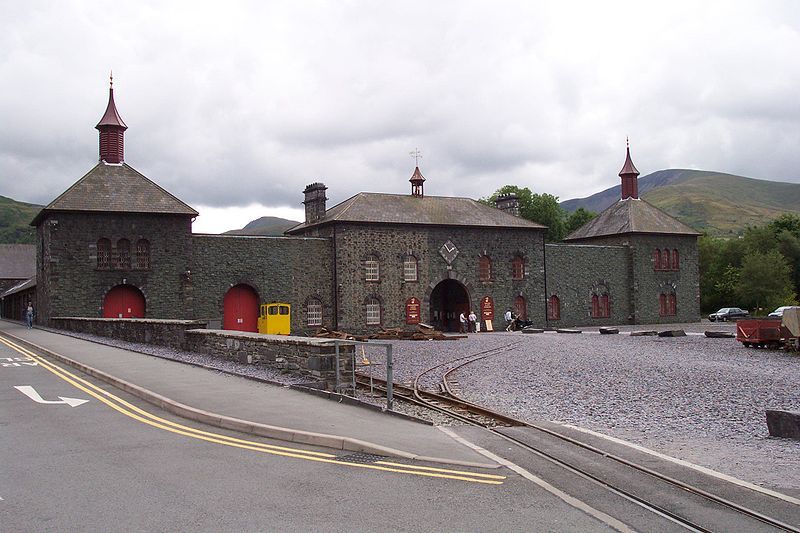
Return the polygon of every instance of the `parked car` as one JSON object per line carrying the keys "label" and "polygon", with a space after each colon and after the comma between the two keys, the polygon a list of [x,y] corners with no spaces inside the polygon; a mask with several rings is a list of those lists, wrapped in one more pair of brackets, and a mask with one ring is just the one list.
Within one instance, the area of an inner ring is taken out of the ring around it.
{"label": "parked car", "polygon": [[798,306],[782,306],[780,307],[779,307],[768,315],[769,318],[782,318],[785,310],[794,308],[798,308]]}
{"label": "parked car", "polygon": [[736,320],[742,318],[749,318],[749,312],[740,308],[732,307],[718,309],[718,311],[709,315],[709,320],[713,322],[717,320],[722,321]]}

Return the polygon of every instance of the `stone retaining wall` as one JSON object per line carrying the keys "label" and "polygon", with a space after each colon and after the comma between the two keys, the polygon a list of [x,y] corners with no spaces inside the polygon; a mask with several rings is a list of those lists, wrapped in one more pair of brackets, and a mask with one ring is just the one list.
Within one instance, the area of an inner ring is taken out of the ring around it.
{"label": "stone retaining wall", "polygon": [[[333,340],[316,338],[258,334],[238,331],[197,329],[186,332],[186,350],[193,352],[229,359],[248,364],[266,364],[284,370],[300,373],[329,382],[331,389],[336,380],[335,346]],[[340,372],[350,371],[354,345],[340,345]]]}
{"label": "stone retaining wall", "polygon": [[131,342],[164,346],[175,349],[186,349],[186,331],[208,327],[206,322],[197,320],[144,319],[122,318],[55,317],[51,320],[53,327],[74,332],[92,334]]}

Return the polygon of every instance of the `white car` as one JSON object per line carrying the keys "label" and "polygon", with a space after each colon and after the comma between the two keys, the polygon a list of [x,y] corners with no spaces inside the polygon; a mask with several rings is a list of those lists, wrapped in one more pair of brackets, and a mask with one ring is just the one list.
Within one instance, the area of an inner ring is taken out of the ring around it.
{"label": "white car", "polygon": [[781,306],[772,312],[767,316],[770,318],[782,318],[784,311],[788,309],[796,308],[799,306]]}

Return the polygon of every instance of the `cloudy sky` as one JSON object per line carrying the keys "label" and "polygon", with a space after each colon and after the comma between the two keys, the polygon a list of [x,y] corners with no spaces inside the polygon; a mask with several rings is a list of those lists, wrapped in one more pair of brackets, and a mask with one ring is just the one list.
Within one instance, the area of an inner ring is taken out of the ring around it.
{"label": "cloudy sky", "polygon": [[0,1],[0,81],[0,195],[45,205],[97,163],[97,124],[107,103],[109,69],[114,71],[115,102],[127,125],[125,161],[201,212],[194,231],[216,232],[236,228],[264,214],[300,219],[303,187],[318,180],[328,184],[329,207],[361,191],[407,193],[415,162],[408,153],[419,147],[426,194],[483,197],[505,184],[515,184],[568,199],[587,196],[618,183],[628,135],[633,158],[642,175],[665,168],[693,168],[800,183],[800,1],[579,2],[575,1],[440,1],[212,2]]}

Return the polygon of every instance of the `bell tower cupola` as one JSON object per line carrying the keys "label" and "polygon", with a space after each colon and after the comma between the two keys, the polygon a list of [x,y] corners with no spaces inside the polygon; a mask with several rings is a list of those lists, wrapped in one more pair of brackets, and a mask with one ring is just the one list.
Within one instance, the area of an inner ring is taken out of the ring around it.
{"label": "bell tower cupola", "polygon": [[638,199],[638,182],[637,178],[639,174],[631,159],[629,142],[626,138],[626,143],[627,149],[625,162],[619,174],[621,178],[621,199],[633,198]]}
{"label": "bell tower cupola", "polygon": [[124,133],[127,127],[118,112],[114,102],[113,83],[113,72],[110,78],[109,98],[107,107],[104,114],[96,126],[99,131],[99,157],[101,161],[114,164],[120,164],[124,162]]}

